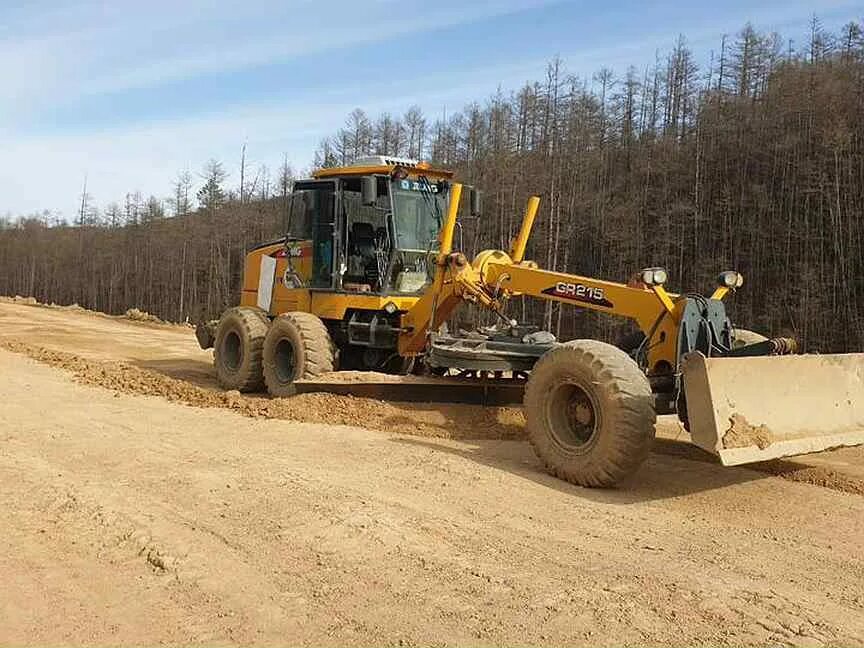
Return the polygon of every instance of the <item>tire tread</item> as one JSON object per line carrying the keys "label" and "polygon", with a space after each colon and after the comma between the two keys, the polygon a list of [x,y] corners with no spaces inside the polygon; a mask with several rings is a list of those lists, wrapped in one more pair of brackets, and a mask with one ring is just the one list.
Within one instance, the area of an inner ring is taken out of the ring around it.
{"label": "tire tread", "polygon": [[650,386],[647,379],[632,359],[623,350],[596,340],[575,340],[556,347],[541,358],[532,370],[532,377],[541,374],[553,365],[561,363],[584,363],[594,375],[598,391],[605,392],[608,399],[608,410],[603,416],[611,416],[616,423],[615,430],[602,445],[602,452],[596,452],[599,442],[584,461],[567,461],[563,454],[550,449],[551,440],[546,432],[531,423],[540,413],[547,388],[539,381],[529,379],[524,399],[526,414],[529,424],[529,440],[549,472],[557,477],[575,484],[594,487],[605,487],[613,485],[636,470],[649,454],[653,443],[656,418]]}
{"label": "tire tread", "polygon": [[[287,322],[296,332],[303,347],[302,352],[303,366],[296,379],[307,378],[335,370],[336,366],[336,349],[329,332],[323,321],[312,313],[295,311],[280,314],[277,318],[280,322]],[[287,395],[289,391],[284,383],[279,380],[273,367],[266,363],[263,371],[264,379],[267,389],[272,395],[279,396]]]}
{"label": "tire tread", "polygon": [[[255,392],[262,391],[264,387],[263,366],[263,342],[269,327],[269,320],[265,312],[257,308],[238,306],[226,310],[221,317],[214,346],[214,363],[216,367],[220,385],[227,389],[236,389],[241,392]],[[240,319],[237,323],[245,335],[241,335],[241,340],[249,340],[244,353],[249,360],[245,370],[238,381],[230,379],[221,368],[220,364],[219,351],[220,344],[224,335],[220,330],[224,324],[235,317]]]}

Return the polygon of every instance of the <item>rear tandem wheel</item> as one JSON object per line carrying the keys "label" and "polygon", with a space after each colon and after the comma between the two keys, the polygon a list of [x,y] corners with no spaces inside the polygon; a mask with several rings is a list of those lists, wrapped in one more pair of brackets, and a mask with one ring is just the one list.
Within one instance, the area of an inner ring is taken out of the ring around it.
{"label": "rear tandem wheel", "polygon": [[323,321],[313,314],[305,312],[286,312],[273,319],[263,345],[263,372],[267,390],[272,396],[281,397],[292,396],[295,392],[294,381],[334,370],[336,362],[335,346]]}
{"label": "rear tandem wheel", "polygon": [[214,344],[214,362],[220,386],[227,390],[238,390],[242,392],[253,392],[260,391],[264,385],[262,370],[262,346],[269,322],[265,313],[259,309],[248,307],[237,307],[226,310],[219,321],[216,330]]}

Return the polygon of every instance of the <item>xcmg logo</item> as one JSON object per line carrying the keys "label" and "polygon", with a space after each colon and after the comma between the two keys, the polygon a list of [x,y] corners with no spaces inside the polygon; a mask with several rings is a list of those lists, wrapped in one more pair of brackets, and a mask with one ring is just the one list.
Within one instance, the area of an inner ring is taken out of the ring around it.
{"label": "xcmg logo", "polygon": [[309,256],[311,251],[311,247],[298,244],[280,248],[269,256],[277,258],[299,258],[305,256]]}

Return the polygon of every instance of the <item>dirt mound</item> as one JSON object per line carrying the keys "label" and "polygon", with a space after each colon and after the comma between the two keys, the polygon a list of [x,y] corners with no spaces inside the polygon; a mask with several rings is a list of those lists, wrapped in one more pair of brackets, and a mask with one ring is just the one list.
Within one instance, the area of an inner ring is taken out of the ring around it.
{"label": "dirt mound", "polygon": [[736,413],[730,419],[730,427],[724,435],[722,440],[724,448],[738,448],[749,447],[754,445],[761,449],[763,449],[771,445],[772,441],[772,435],[770,430],[764,425],[755,426],[749,423],[745,417]]}
{"label": "dirt mound", "polygon": [[820,486],[831,489],[860,495],[864,495],[864,485],[862,481],[823,466],[803,465],[792,460],[777,459],[752,466],[758,470],[792,481],[796,481]]}
{"label": "dirt mound", "polygon": [[215,391],[122,362],[98,362],[69,353],[54,351],[19,342],[0,340],[0,347],[26,355],[36,360],[71,372],[80,382],[122,392],[161,397],[196,407],[219,407],[233,410],[244,415],[332,425],[349,425],[413,435],[460,439],[524,439],[524,420],[520,408],[492,407],[485,408],[456,404],[415,404],[391,403],[378,400],[322,393],[302,394],[291,398],[277,399],[259,395],[248,395],[235,391]]}
{"label": "dirt mound", "polygon": [[137,308],[132,308],[125,311],[124,317],[129,320],[156,323],[166,323],[156,316],[144,311],[140,310]]}
{"label": "dirt mound", "polygon": [[127,309],[123,315],[112,315],[83,307],[76,302],[66,305],[53,302],[47,303],[38,302],[34,297],[24,297],[15,295],[14,297],[0,296],[0,303],[9,303],[20,304],[55,310],[70,311],[84,313],[98,317],[113,319],[124,319],[130,321],[169,327],[181,326],[186,327],[192,326],[187,322],[170,322],[148,312],[135,308]]}
{"label": "dirt mound", "polygon": [[0,302],[9,303],[17,303],[22,304],[37,305],[38,303],[36,299],[32,297],[24,297],[17,295],[13,297],[4,296],[0,296]]}
{"label": "dirt mound", "polygon": [[46,303],[39,302],[35,297],[25,297],[18,295],[12,297],[0,295],[0,303],[10,303],[37,306],[43,308],[57,309],[61,310],[87,312],[100,315],[102,314],[95,311],[91,311],[82,307],[76,303],[68,305],[61,305],[54,302]]}

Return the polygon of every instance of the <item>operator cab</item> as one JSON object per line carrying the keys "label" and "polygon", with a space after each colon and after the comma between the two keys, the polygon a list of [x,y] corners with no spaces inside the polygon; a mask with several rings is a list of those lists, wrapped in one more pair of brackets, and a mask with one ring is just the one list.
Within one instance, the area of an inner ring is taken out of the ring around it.
{"label": "operator cab", "polygon": [[422,162],[381,156],[373,156],[359,160],[351,166],[318,170],[312,179],[296,182],[291,197],[286,243],[311,247],[311,267],[306,286],[314,290],[354,293],[418,295],[432,279],[439,234],[446,215],[452,172],[436,169]]}

